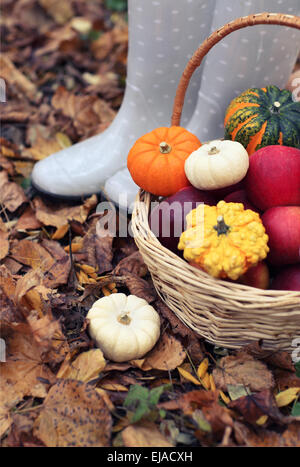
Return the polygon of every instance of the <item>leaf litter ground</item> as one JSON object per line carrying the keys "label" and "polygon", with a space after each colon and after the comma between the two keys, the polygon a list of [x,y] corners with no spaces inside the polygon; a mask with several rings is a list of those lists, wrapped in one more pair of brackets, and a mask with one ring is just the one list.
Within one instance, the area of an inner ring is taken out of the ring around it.
{"label": "leaf litter ground", "polygon": [[[288,353],[266,351],[260,341],[234,352],[214,347],[187,328],[157,296],[146,267],[132,239],[106,237],[101,239],[95,234],[99,216],[95,211],[99,200],[95,195],[77,204],[41,198],[30,186],[30,174],[35,163],[53,153],[100,132],[109,126],[122,102],[125,81],[128,38],[126,4],[124,0],[54,2],[50,0],[30,0],[23,9],[23,1],[3,0],[1,76],[6,82],[7,103],[1,104],[0,205],[0,313],[1,337],[6,344],[5,361],[1,362],[0,403],[1,446],[163,446],[300,446],[300,368],[294,365]],[[87,332],[86,313],[96,299],[117,292],[131,293],[144,298],[156,308],[161,318],[161,336],[155,347],[142,359],[121,363],[106,361],[100,349],[96,349]]]}

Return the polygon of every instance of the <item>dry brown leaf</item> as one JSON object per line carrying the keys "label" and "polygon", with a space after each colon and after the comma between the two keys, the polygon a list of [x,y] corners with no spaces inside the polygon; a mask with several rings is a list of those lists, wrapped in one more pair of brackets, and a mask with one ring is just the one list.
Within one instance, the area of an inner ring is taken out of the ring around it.
{"label": "dry brown leaf", "polygon": [[37,60],[42,56],[48,54],[54,53],[58,51],[67,52],[72,52],[76,50],[80,45],[80,40],[78,34],[70,25],[71,24],[67,24],[59,28],[56,28],[51,31],[47,31],[45,34],[46,38],[46,42],[44,46],[38,48],[35,52],[35,56]]}
{"label": "dry brown leaf", "polygon": [[262,416],[267,415],[271,419],[278,422],[282,422],[284,418],[280,412],[277,406],[273,393],[268,389],[256,393],[241,397],[229,403],[228,407],[238,412],[242,416],[244,420],[251,424],[257,425],[256,423],[258,419]]}
{"label": "dry brown leaf", "polygon": [[174,445],[168,441],[166,437],[161,433],[155,423],[145,421],[140,423],[128,426],[122,432],[122,438],[125,446],[128,447],[173,447]]}
{"label": "dry brown leaf", "polygon": [[0,203],[7,209],[11,212],[16,211],[22,204],[28,201],[28,200],[23,190],[17,183],[9,181],[7,172],[1,170],[0,175]]}
{"label": "dry brown leaf", "polygon": [[56,261],[54,264],[46,274],[43,280],[43,284],[47,287],[55,288],[63,285],[67,284],[71,268],[71,259],[67,254],[66,256]]}
{"label": "dry brown leaf", "polygon": [[61,133],[56,133],[53,129],[40,124],[34,124],[29,127],[27,131],[26,138],[27,142],[31,146],[22,151],[22,157],[26,157],[28,159],[32,161],[37,161],[42,159],[71,145],[72,144],[69,138],[65,134]]}
{"label": "dry brown leaf", "polygon": [[275,370],[273,373],[275,379],[276,385],[280,391],[282,391],[291,387],[299,387],[300,385],[300,377],[298,377],[293,373],[289,371],[283,370]]}
{"label": "dry brown leaf", "polygon": [[135,251],[135,252],[124,258],[120,261],[115,269],[114,268],[113,274],[122,276],[127,274],[125,273],[131,273],[135,275],[140,277],[144,277],[147,273],[148,269],[139,251]]}
{"label": "dry brown leaf", "polygon": [[63,148],[56,138],[46,139],[41,136],[39,136],[36,141],[34,145],[27,149],[22,152],[23,156],[34,161],[38,161],[43,159],[63,149]]}
{"label": "dry brown leaf", "polygon": [[0,137],[0,147],[1,155],[5,157],[3,158],[16,158],[18,159],[20,155],[17,145],[6,139],[2,137]]}
{"label": "dry brown leaf", "polygon": [[44,272],[48,271],[54,266],[55,262],[53,258],[46,249],[39,244],[30,240],[25,239],[20,241],[13,243],[11,250],[11,254],[12,258],[19,262],[23,264]]}
{"label": "dry brown leaf", "polygon": [[23,266],[23,265],[13,259],[9,257],[6,257],[3,262],[3,263],[11,273],[11,274],[15,275],[18,274],[18,273]]}
{"label": "dry brown leaf", "polygon": [[33,288],[41,284],[43,276],[42,272],[39,270],[31,269],[33,270],[28,271],[25,275],[19,278],[16,284],[14,292],[13,297],[16,303],[20,304],[24,296]]}
{"label": "dry brown leaf", "polygon": [[27,97],[32,100],[36,100],[38,96],[36,85],[25,76],[22,72],[18,70],[7,55],[3,54],[0,57],[0,75],[6,82],[9,85],[17,86],[20,90],[20,91],[24,92]]}
{"label": "dry brown leaf", "polygon": [[145,371],[148,371],[152,369],[167,371],[173,370],[182,364],[186,357],[184,349],[180,341],[170,334],[165,332],[161,337],[155,347],[146,356],[146,357],[140,360],[134,360],[129,363],[140,368]]}
{"label": "dry brown leaf", "polygon": [[58,381],[50,390],[44,402],[43,407],[38,418],[36,419],[34,433],[47,447],[104,447],[110,445],[111,427],[112,422],[110,414],[104,399],[93,387],[80,381],[68,380],[63,379]]}
{"label": "dry brown leaf", "polygon": [[1,302],[0,311],[0,321],[1,331],[2,333],[3,326],[9,324],[18,322],[23,321],[23,317],[14,300],[14,298],[16,287],[16,283],[11,273],[7,267],[4,264],[0,266],[0,304]]}
{"label": "dry brown leaf", "polygon": [[56,91],[52,99],[52,104],[55,109],[61,111],[64,116],[71,118],[74,125],[79,135],[84,135],[87,131],[101,123],[111,123],[115,116],[115,112],[111,108],[105,101],[95,96],[90,95],[84,96],[75,95],[65,89],[64,87],[60,86]]}
{"label": "dry brown leaf", "polygon": [[113,242],[113,236],[99,226],[97,219],[94,219],[88,231],[84,237],[83,242],[83,248],[82,248],[86,255],[86,263],[91,266],[97,269],[97,273],[100,275],[113,269],[112,261],[113,257],[113,252],[112,248]]}
{"label": "dry brown leaf", "polygon": [[28,104],[28,102],[21,102],[13,100],[4,104],[6,105],[1,107],[1,122],[16,122],[20,123],[22,122],[26,123],[32,118],[36,115],[37,109],[33,106]]}
{"label": "dry brown leaf", "polygon": [[29,178],[31,175],[33,169],[34,163],[31,161],[17,160],[15,161],[14,162],[15,172],[25,178]]}
{"label": "dry brown leaf", "polygon": [[274,387],[274,379],[272,374],[264,363],[255,359],[250,355],[245,353],[241,353],[234,356],[227,356],[222,358],[219,362],[218,367],[213,370],[213,377],[217,388],[218,388],[226,392],[228,384],[233,385],[243,385],[253,391],[260,391]]}
{"label": "dry brown leaf", "polygon": [[60,322],[53,318],[50,310],[42,317],[38,316],[37,312],[33,309],[27,318],[28,323],[34,339],[43,355],[43,361],[49,363],[52,365],[56,365],[62,362],[66,357],[69,351],[69,346],[65,337],[62,332]]}
{"label": "dry brown leaf", "polygon": [[59,240],[63,238],[65,236],[69,229],[69,225],[68,223],[64,225],[56,229],[56,230],[52,236],[51,237],[52,240]]}
{"label": "dry brown leaf", "polygon": [[294,365],[292,359],[291,353],[286,351],[278,350],[272,350],[263,348],[261,341],[257,341],[242,348],[239,353],[244,353],[244,352],[248,353],[253,357],[259,360],[262,360],[269,365],[286,370],[295,371]]}
{"label": "dry brown leaf", "polygon": [[92,209],[97,205],[97,195],[92,195],[91,197],[85,200],[83,204],[74,206],[66,206],[60,205],[60,207],[53,205],[44,203],[44,202],[40,197],[36,197],[33,201],[33,205],[37,218],[42,224],[46,225],[55,226],[57,229],[65,225],[67,221],[75,220],[81,223],[85,222],[90,211]]}
{"label": "dry brown leaf", "polygon": [[157,295],[152,282],[146,280],[134,274],[128,273],[118,279],[118,281],[124,284],[129,289],[130,293],[144,299],[149,303],[151,303],[157,299]]}
{"label": "dry brown leaf", "polygon": [[74,16],[74,11],[72,6],[72,2],[69,0],[64,0],[63,2],[59,0],[39,0],[39,3],[55,21],[58,24],[63,24],[65,23]]}
{"label": "dry brown leaf", "polygon": [[30,333],[25,334],[24,329],[19,333],[16,329],[13,334],[6,338],[6,352],[7,350],[6,362],[0,363],[1,367],[0,390],[0,411],[2,418],[0,425],[1,426],[0,433],[1,436],[11,423],[10,410],[26,396],[30,396],[42,398],[46,397],[48,385],[41,381],[54,381],[54,376],[48,367],[44,364],[39,346],[34,340]]}
{"label": "dry brown leaf", "polygon": [[92,349],[86,352],[82,352],[74,361],[66,360],[64,361],[57,374],[57,378],[72,379],[81,381],[87,383],[93,380],[98,378],[100,374],[105,368],[106,364],[102,351],[99,349]]}
{"label": "dry brown leaf", "polygon": [[16,174],[15,165],[12,161],[9,160],[5,157],[0,154],[0,168],[8,173],[8,175],[13,176]]}
{"label": "dry brown leaf", "polygon": [[234,422],[234,428],[236,437],[239,439],[240,443],[249,447],[299,447],[300,443],[300,422],[294,422],[288,425],[288,427],[281,433],[269,430],[263,429],[258,429],[256,426],[254,431],[243,423],[239,422]]}
{"label": "dry brown leaf", "polygon": [[16,225],[16,229],[19,230],[31,230],[38,229],[42,226],[41,222],[37,220],[35,213],[30,205],[29,205],[21,216],[20,216]]}
{"label": "dry brown leaf", "polygon": [[2,260],[8,255],[9,251],[9,239],[8,241],[9,234],[8,232],[4,232],[0,231],[0,260]]}

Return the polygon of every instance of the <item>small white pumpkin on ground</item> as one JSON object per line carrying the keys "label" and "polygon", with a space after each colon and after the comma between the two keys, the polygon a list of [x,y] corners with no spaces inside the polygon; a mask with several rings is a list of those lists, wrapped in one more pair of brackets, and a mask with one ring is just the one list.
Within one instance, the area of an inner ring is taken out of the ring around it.
{"label": "small white pumpkin on ground", "polygon": [[89,331],[90,335],[97,345],[102,351],[105,357],[116,362],[122,362],[140,358],[153,348],[160,335],[160,319],[156,310],[143,299],[133,295],[126,296],[124,293],[117,293],[102,298],[96,301],[86,316],[89,321]]}
{"label": "small white pumpkin on ground", "polygon": [[241,143],[235,141],[225,140],[215,140],[204,144],[190,155],[185,162],[185,174],[189,181],[195,188],[205,190],[212,190],[227,187],[239,182],[245,177],[249,167],[249,157],[247,151]]}

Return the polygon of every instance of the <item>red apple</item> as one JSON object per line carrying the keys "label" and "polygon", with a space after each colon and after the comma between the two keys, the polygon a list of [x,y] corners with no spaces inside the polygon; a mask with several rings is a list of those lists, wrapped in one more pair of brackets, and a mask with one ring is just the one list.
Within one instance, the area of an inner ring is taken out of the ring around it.
{"label": "red apple", "polygon": [[177,247],[181,233],[185,230],[186,215],[192,210],[196,208],[198,204],[203,203],[210,205],[216,205],[216,200],[209,192],[199,190],[191,186],[189,186],[180,190],[170,197],[166,198],[153,208],[149,221],[152,232],[157,236],[162,245],[174,252],[180,254]]}
{"label": "red apple", "polygon": [[260,213],[262,211],[260,211],[252,204],[249,201],[245,190],[239,190],[232,193],[231,193],[224,198],[224,201],[229,202],[237,203],[241,203],[243,204],[245,209],[250,209],[256,212]]}
{"label": "red apple", "polygon": [[250,156],[249,163],[249,168],[245,179],[247,196],[253,204],[263,211],[269,208],[277,206],[285,206],[300,205],[300,150],[296,148],[279,145],[271,145],[260,149]]}
{"label": "red apple", "polygon": [[248,271],[238,279],[238,282],[242,283],[242,284],[262,289],[267,289],[269,285],[270,279],[269,271],[268,267],[265,262],[261,261],[256,265],[248,269]]}
{"label": "red apple", "polygon": [[277,290],[289,290],[300,291],[300,264],[296,265],[289,266],[281,270],[275,277],[271,285],[271,288]]}
{"label": "red apple", "polygon": [[270,249],[266,260],[271,264],[276,265],[284,265],[300,263],[300,206],[279,206],[268,209],[261,217],[267,233],[269,237],[268,245]]}

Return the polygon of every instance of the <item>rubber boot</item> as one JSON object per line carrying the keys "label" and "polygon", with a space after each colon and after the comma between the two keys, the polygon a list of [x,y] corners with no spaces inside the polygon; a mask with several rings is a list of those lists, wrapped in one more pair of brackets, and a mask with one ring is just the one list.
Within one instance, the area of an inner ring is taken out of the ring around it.
{"label": "rubber boot", "polygon": [[[170,125],[171,113],[176,89],[183,69],[194,51],[210,32],[215,0],[128,0],[129,44],[126,89],[121,107],[111,126],[102,133],[54,154],[35,164],[32,175],[32,184],[40,191],[60,197],[81,197],[103,190],[105,181],[120,169],[125,169],[114,185],[114,190],[109,190],[114,202],[118,203],[119,191],[130,194],[137,189],[126,172],[126,161],[129,150],[138,137],[157,127]],[[184,127],[191,118],[195,108],[200,81],[201,69],[193,78],[187,97],[182,123]],[[111,180],[108,185],[112,185]]]}

